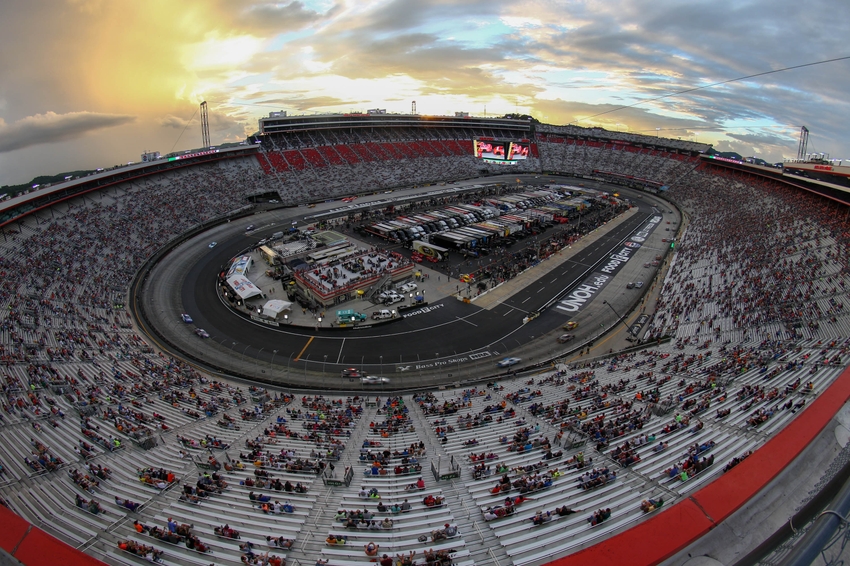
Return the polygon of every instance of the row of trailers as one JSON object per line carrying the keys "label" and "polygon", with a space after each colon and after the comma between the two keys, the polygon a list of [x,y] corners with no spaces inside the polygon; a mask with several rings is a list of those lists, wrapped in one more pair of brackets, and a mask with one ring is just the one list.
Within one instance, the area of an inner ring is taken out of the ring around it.
{"label": "row of trailers", "polygon": [[464,253],[474,252],[478,249],[486,248],[497,243],[502,240],[528,233],[541,224],[552,220],[552,215],[535,209],[526,209],[528,210],[504,213],[499,217],[479,222],[453,230],[438,233],[431,235],[430,240],[433,244]]}
{"label": "row of trailers", "polygon": [[524,234],[542,223],[548,223],[566,218],[569,211],[576,211],[582,206],[580,202],[565,203],[563,194],[548,190],[535,190],[524,193],[490,197],[477,205],[458,204],[425,213],[414,214],[373,224],[365,228],[365,231],[391,241],[396,241],[411,245],[415,242],[426,242],[451,250],[465,252],[492,245],[501,239]]}
{"label": "row of trailers", "polygon": [[395,219],[372,224],[364,229],[367,232],[388,240],[406,243],[416,240],[428,240],[428,235],[457,229],[482,220],[498,217],[501,211],[491,207],[482,207],[462,204],[458,204],[429,212],[396,217]]}

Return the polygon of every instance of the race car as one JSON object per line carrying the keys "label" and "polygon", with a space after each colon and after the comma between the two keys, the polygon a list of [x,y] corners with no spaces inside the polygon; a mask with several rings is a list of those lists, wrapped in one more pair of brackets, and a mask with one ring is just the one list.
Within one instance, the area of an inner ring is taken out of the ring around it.
{"label": "race car", "polygon": [[515,365],[521,361],[521,358],[515,357],[508,357],[501,360],[497,363],[497,367],[503,368]]}

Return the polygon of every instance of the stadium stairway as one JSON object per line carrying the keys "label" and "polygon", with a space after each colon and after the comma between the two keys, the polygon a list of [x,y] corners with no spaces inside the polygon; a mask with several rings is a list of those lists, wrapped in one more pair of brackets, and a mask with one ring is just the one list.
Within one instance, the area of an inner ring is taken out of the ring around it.
{"label": "stadium stairway", "polygon": [[[471,471],[461,463],[461,476],[448,482],[439,482],[439,486],[442,490],[446,503],[456,519],[458,530],[462,533],[466,548],[470,553],[469,557],[476,563],[489,563],[501,564],[510,563],[510,559],[492,529],[481,528],[481,512],[464,484],[472,479]],[[435,437],[434,432],[420,408],[411,401],[410,414],[420,438],[425,442],[429,469],[422,472],[426,474],[426,486],[436,482],[430,473],[430,463],[439,457],[441,461],[449,462],[450,458]]]}
{"label": "stadium stairway", "polygon": [[376,418],[377,409],[367,404],[358,420],[359,426],[355,427],[354,433],[346,442],[346,447],[340,460],[336,464],[332,479],[343,479],[346,467],[350,467],[354,472],[351,486],[325,486],[319,477],[312,484],[314,490],[321,490],[312,513],[301,530],[302,540],[296,540],[295,546],[287,554],[287,558],[294,558],[301,564],[310,564],[315,562],[317,558],[322,556],[322,552],[325,547],[322,542],[328,533],[342,530],[334,518],[340,502],[345,493],[353,492],[359,490],[359,448],[368,433],[368,426],[362,426]]}

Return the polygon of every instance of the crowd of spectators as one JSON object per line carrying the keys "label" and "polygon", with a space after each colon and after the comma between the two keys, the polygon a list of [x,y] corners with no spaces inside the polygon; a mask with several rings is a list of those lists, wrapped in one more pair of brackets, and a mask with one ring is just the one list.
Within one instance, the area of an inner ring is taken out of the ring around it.
{"label": "crowd of spectators", "polygon": [[592,139],[604,142],[615,140],[620,140],[648,146],[654,146],[701,153],[707,151],[710,146],[706,144],[688,140],[665,138],[621,131],[614,131],[596,127],[585,127],[574,125],[562,125],[538,124],[536,130],[538,134],[577,137]]}
{"label": "crowd of spectators", "polygon": [[682,153],[674,153],[664,150],[613,143],[603,138],[578,139],[574,137],[540,133],[538,137],[538,142],[542,166],[545,171],[554,171],[572,175],[604,178],[611,177],[610,173],[626,174],[631,184],[646,185],[654,188],[671,184],[694,169],[698,164],[700,158],[689,155],[687,150]]}
{"label": "crowd of spectators", "polygon": [[[280,180],[284,202],[319,201],[352,193],[439,182],[449,179],[466,179],[479,176],[482,171],[491,174],[504,172],[498,166],[473,157],[472,138],[477,135],[516,137],[511,132],[431,131],[386,129],[361,133],[355,130],[293,133],[280,134],[266,138],[259,156],[260,165],[267,174]],[[518,162],[511,171],[532,172],[539,169],[539,161],[533,154],[527,159]],[[385,140],[376,144],[375,139]]]}
{"label": "crowd of spectators", "polygon": [[[185,364],[155,354],[134,331],[122,303],[130,280],[145,258],[191,226],[241,207],[246,193],[268,186],[253,161],[171,173],[163,178],[131,183],[55,206],[48,217],[43,212],[5,229],[0,258],[0,360],[3,366],[2,424],[30,421],[26,431],[64,427],[66,400],[82,412],[77,452],[83,462],[108,451],[120,463],[125,439],[141,440],[166,430],[164,417],[146,407],[155,398],[179,410],[186,423],[217,414],[230,433],[233,418],[220,413],[247,400],[235,386],[210,381]],[[573,388],[571,397],[551,403],[538,398],[538,387],[504,397],[514,404],[533,402],[530,415],[596,438],[601,451],[617,436],[638,434],[648,413],[640,403],[668,401],[681,409],[658,434],[690,429],[695,434],[711,405],[726,398],[728,388],[718,384],[719,377],[765,366],[764,379],[772,379],[778,367],[767,364],[788,352],[784,337],[831,335],[819,329],[844,320],[849,241],[846,218],[834,207],[767,182],[697,170],[670,192],[692,215],[662,297],[656,332],[678,334],[682,347],[723,339],[722,347],[671,355],[666,351],[619,355],[598,365],[576,366],[566,382]],[[342,452],[344,435],[359,415],[359,403],[304,398],[300,413],[286,413],[290,419],[268,426],[240,462],[232,463],[229,471],[253,467],[256,474],[271,465],[314,476],[324,468],[319,460]],[[757,427],[778,410],[794,411],[782,394],[815,390],[812,381],[793,385],[737,387],[740,403],[769,403],[750,415]],[[384,439],[416,431],[401,397],[388,399],[369,429]],[[555,456],[539,429],[523,422],[499,444],[507,450],[543,449]],[[421,403],[428,416],[445,419],[466,407],[479,392],[470,389],[447,401],[425,396]],[[88,493],[96,492],[110,474],[91,462],[61,477]],[[31,439],[32,454],[20,457],[32,472],[43,473],[65,465],[41,440]],[[515,419],[517,412],[496,400],[487,411],[454,418],[458,430],[492,423],[487,416]],[[153,491],[166,489],[179,478],[159,465],[140,471],[139,479]],[[225,490],[221,477],[203,474],[184,494],[189,500]],[[316,453],[308,459],[282,447],[279,456],[266,447],[277,439],[315,442]],[[715,456],[704,457],[702,443],[677,469],[690,477],[711,465]],[[620,445],[615,457],[621,463],[651,439],[647,433]],[[641,375],[600,386],[594,373],[627,371],[640,367]],[[75,494],[74,503],[92,516],[105,513],[97,499]],[[835,340],[825,340],[822,364],[844,363]],[[118,547],[155,560],[158,550],[125,540]],[[388,455],[389,459],[416,458],[422,443]],[[124,497],[114,497],[121,511],[137,512],[138,504]],[[520,472],[545,485],[545,476],[531,465]],[[257,411],[240,410],[256,421],[272,408],[259,404]],[[676,394],[662,399],[661,388],[678,382]],[[258,474],[257,478],[284,492],[287,486]],[[605,509],[599,509],[590,523],[607,520]],[[201,551],[208,545],[192,538],[192,549]],[[548,522],[554,513],[540,513],[537,524]],[[779,370],[797,369],[802,362],[790,361]],[[583,467],[586,461],[576,453],[571,463]],[[603,411],[601,418],[586,419],[588,411]],[[215,435],[204,435],[204,443],[216,445]],[[738,343],[752,337],[759,339],[750,344]]]}
{"label": "crowd of spectators", "polygon": [[701,170],[691,174],[669,192],[669,196],[690,212],[691,220],[677,245],[676,259],[664,284],[655,319],[653,335],[674,335],[685,341],[701,344],[742,342],[819,336],[821,325],[836,324],[844,312],[850,268],[850,235],[845,209],[800,191],[794,191],[775,181],[753,178],[723,170]]}

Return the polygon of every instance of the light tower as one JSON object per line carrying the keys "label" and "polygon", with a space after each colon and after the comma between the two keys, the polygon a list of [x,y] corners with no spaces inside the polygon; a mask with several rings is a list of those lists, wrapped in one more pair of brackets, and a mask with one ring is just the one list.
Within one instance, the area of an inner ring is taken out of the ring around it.
{"label": "light tower", "polygon": [[200,105],[201,119],[202,141],[202,147],[207,148],[211,146],[210,136],[209,131],[208,110],[206,101],[203,101]]}
{"label": "light tower", "polygon": [[800,136],[798,149],[797,160],[804,160],[806,157],[808,137],[809,133],[808,129],[804,126],[801,127]]}
{"label": "light tower", "polygon": [[414,99],[411,104],[411,114],[413,115],[417,115],[416,102]]}

